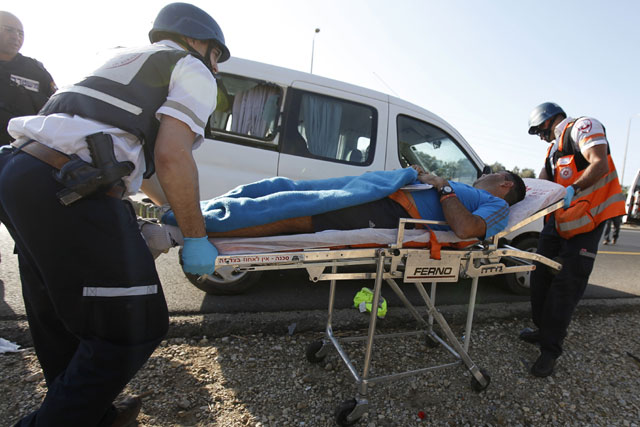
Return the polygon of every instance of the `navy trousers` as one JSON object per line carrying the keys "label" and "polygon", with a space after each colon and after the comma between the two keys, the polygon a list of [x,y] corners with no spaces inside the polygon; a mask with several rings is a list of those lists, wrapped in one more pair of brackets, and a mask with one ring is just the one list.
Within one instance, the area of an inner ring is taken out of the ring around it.
{"label": "navy trousers", "polygon": [[138,229],[134,212],[126,202],[103,195],[92,196],[65,207],[55,197],[62,187],[53,177],[54,169],[25,153],[4,149],[0,154],[0,219],[6,226],[16,243],[25,306],[36,353],[42,367],[48,390],[41,407],[16,424],[34,426],[109,426],[116,415],[112,402],[149,357],[165,335],[168,327],[168,311],[153,259]]}
{"label": "navy trousers", "polygon": [[581,234],[569,239],[561,238],[556,230],[554,217],[552,216],[544,226],[539,239],[537,253],[551,259],[555,259],[563,264],[562,269],[556,274],[547,267],[540,263],[536,263],[536,269],[532,272],[531,281],[531,298],[532,318],[534,323],[540,331],[540,340],[541,350],[551,353],[554,357],[558,357],[562,352],[562,344],[575,309],[585,290],[594,264],[598,248],[598,244],[603,232],[604,222],[590,232]]}

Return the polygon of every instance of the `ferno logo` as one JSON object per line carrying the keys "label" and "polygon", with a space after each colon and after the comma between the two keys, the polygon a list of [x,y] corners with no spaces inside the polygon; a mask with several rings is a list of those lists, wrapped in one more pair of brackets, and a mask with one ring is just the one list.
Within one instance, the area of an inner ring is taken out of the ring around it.
{"label": "ferno logo", "polygon": [[425,276],[430,277],[434,276],[438,276],[451,275],[453,268],[451,267],[416,267],[413,275]]}

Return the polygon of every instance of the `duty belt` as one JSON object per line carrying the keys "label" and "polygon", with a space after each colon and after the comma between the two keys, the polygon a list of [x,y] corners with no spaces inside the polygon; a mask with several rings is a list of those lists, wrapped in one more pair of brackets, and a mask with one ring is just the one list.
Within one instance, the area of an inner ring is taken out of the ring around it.
{"label": "duty belt", "polygon": [[[31,140],[25,143],[12,142],[11,145],[17,149],[24,152],[53,167],[59,170],[72,159],[69,156],[59,151],[49,147],[35,140]],[[116,183],[110,189],[102,194],[119,199],[125,194],[126,186]]]}

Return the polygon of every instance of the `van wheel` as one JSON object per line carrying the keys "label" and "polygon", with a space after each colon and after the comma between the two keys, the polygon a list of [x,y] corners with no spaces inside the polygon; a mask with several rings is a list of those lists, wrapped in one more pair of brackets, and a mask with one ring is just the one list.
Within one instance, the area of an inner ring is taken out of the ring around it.
{"label": "van wheel", "polygon": [[[183,272],[187,278],[194,286],[210,295],[237,295],[242,294],[256,284],[262,275],[262,271],[246,272],[233,272],[221,274],[217,272],[204,278],[199,275],[188,273],[183,270]],[[182,249],[180,249],[178,259],[182,266],[182,257],[181,253]]]}
{"label": "van wheel", "polygon": [[[530,278],[531,272],[522,272],[504,275],[505,286],[512,292],[518,295],[530,295]],[[538,237],[528,237],[511,246],[513,246],[521,250],[529,252],[535,252],[537,249]]]}
{"label": "van wheel", "polygon": [[256,284],[261,276],[262,272],[238,272],[224,277],[216,273],[208,275],[206,279],[201,278],[201,276],[188,273],[183,271],[188,280],[196,287],[210,295],[237,295],[242,294]]}

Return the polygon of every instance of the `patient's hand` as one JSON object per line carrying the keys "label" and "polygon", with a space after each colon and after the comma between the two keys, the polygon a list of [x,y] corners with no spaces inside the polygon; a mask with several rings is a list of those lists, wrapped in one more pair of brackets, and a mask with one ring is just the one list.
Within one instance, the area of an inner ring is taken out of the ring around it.
{"label": "patient's hand", "polygon": [[436,175],[426,172],[418,174],[418,179],[421,183],[430,184],[439,190],[444,186],[448,184],[447,180]]}
{"label": "patient's hand", "polygon": [[426,172],[421,166],[417,165],[411,165],[410,167],[414,169],[418,172],[418,175],[426,173]]}

